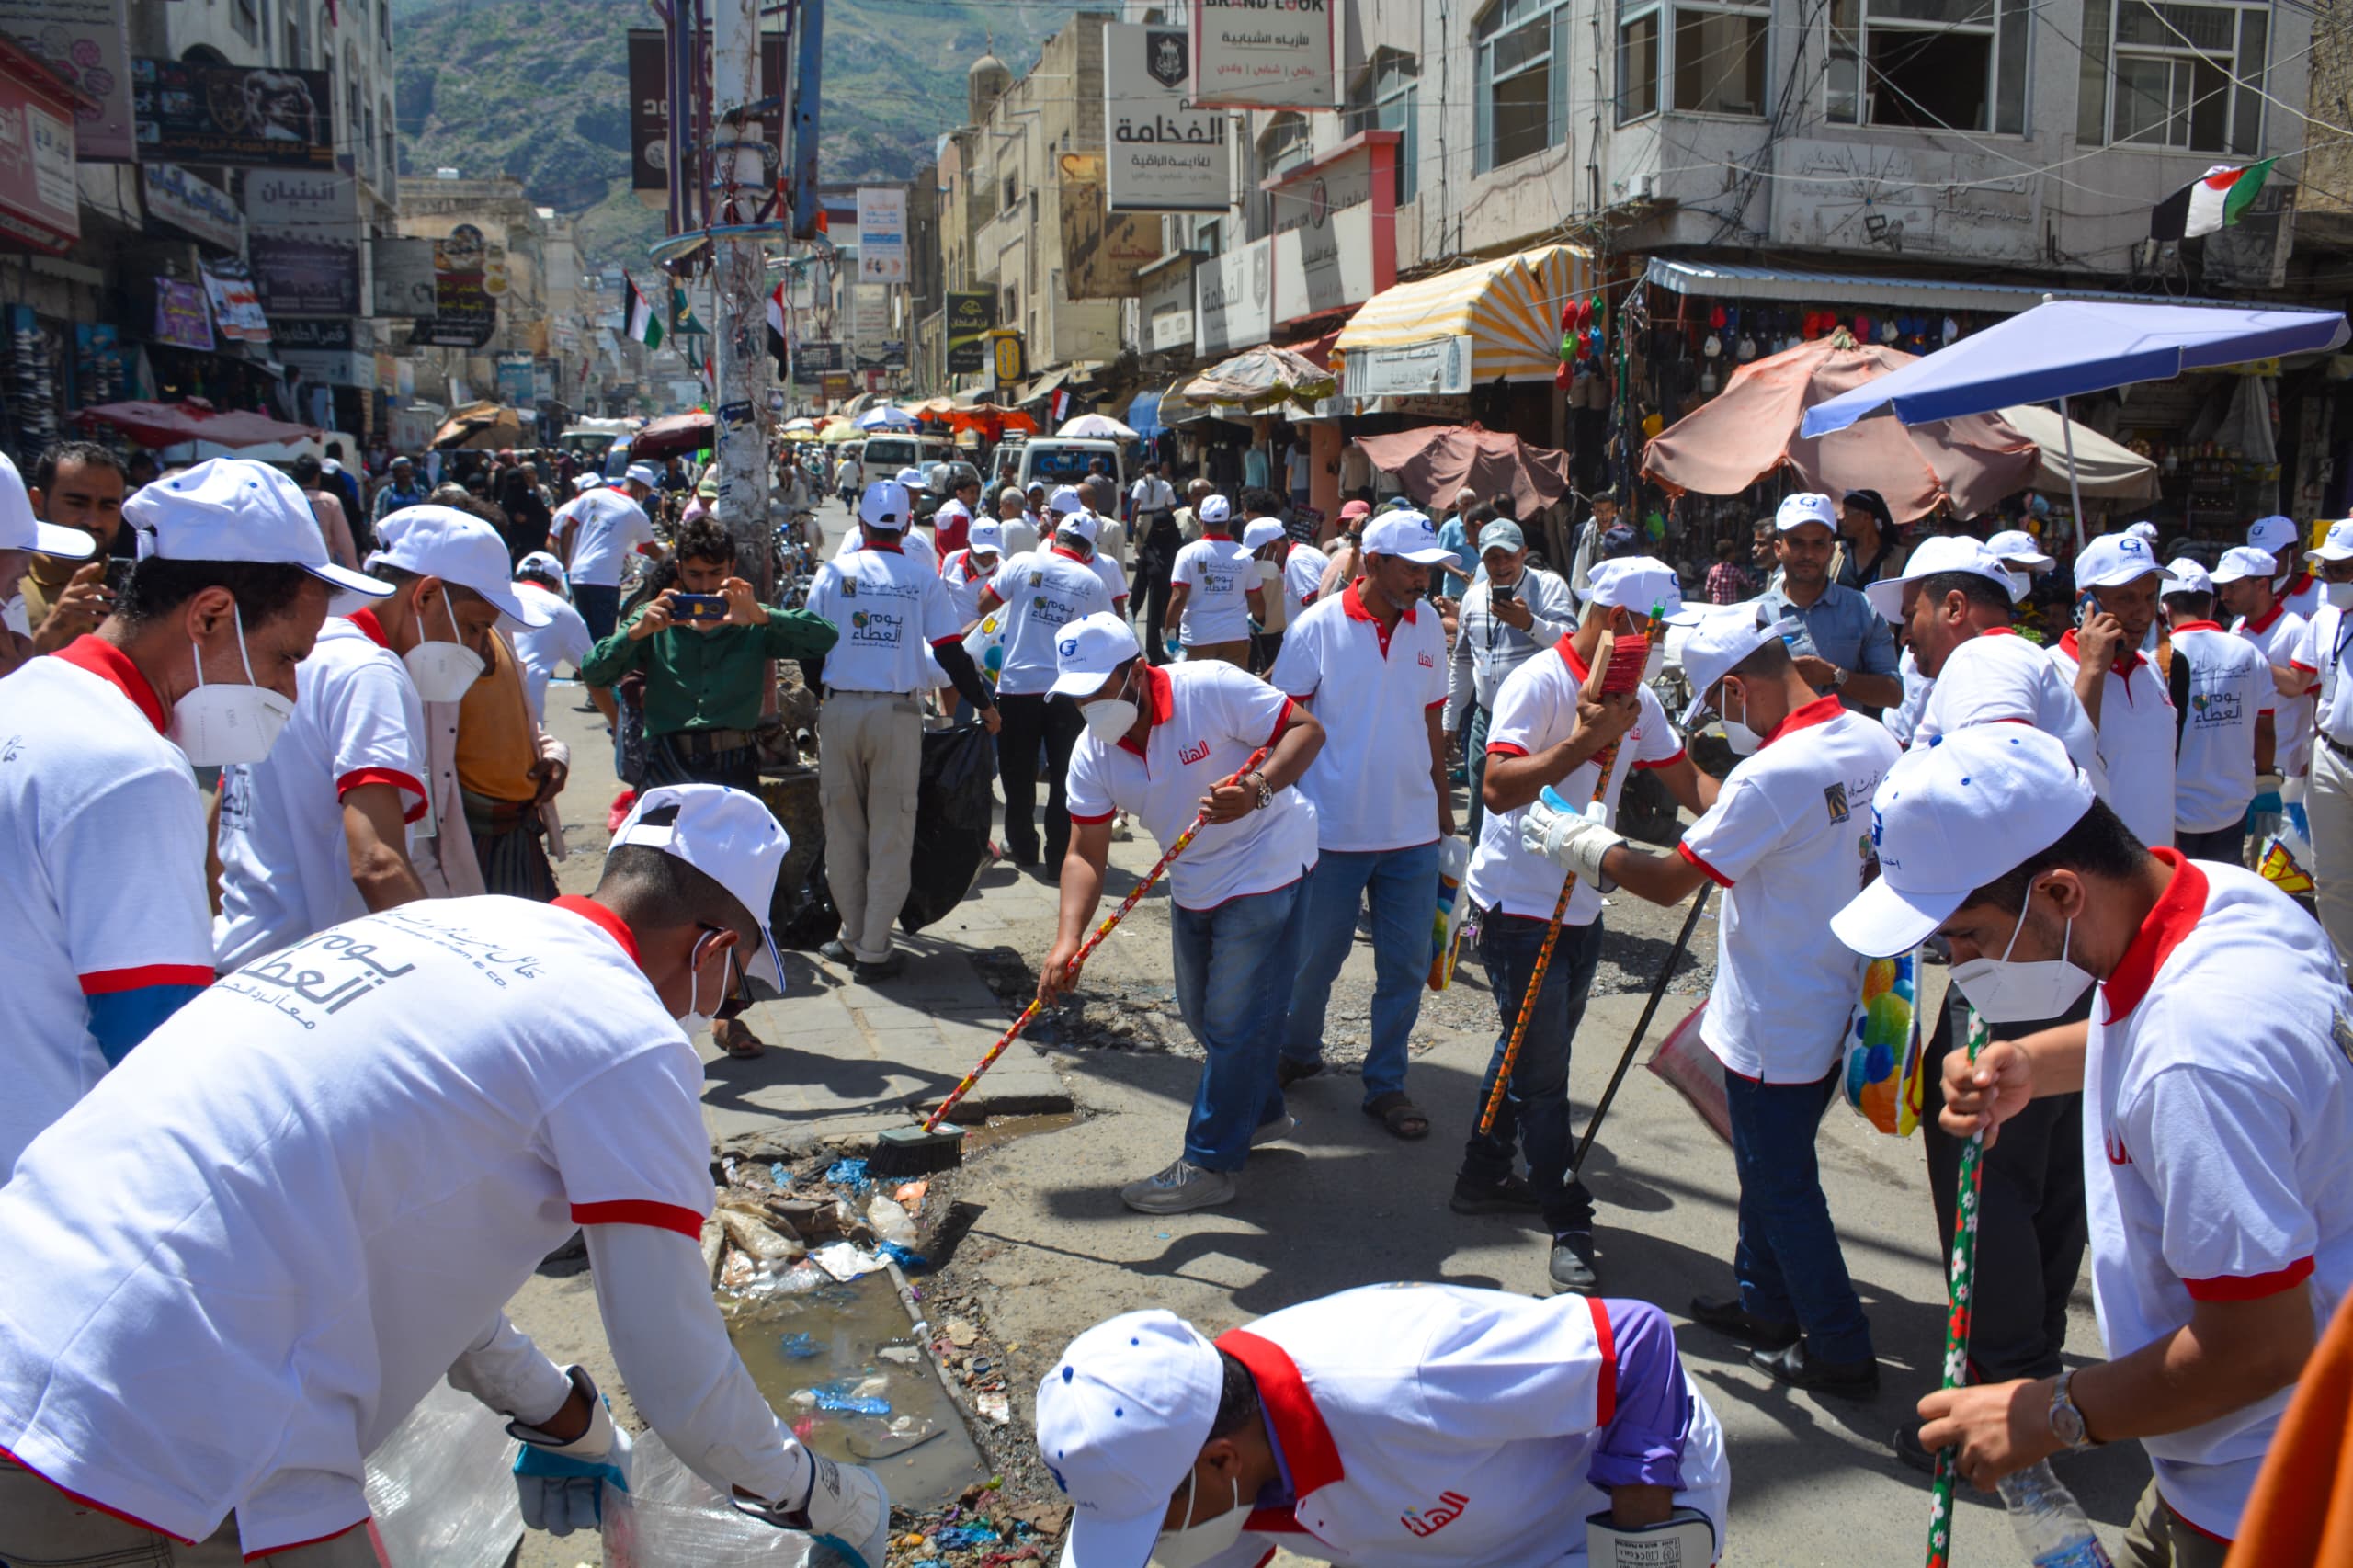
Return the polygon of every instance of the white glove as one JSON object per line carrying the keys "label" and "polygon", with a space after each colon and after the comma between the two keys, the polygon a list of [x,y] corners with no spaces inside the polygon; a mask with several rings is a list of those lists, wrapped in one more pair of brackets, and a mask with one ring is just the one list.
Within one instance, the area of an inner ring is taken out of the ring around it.
{"label": "white glove", "polygon": [[841,1464],[809,1451],[812,1472],[810,1491],[796,1507],[734,1498],[738,1510],[781,1527],[803,1529],[849,1560],[855,1568],[884,1568],[890,1525],[890,1502],[884,1486],[872,1470]]}
{"label": "white glove", "polygon": [[1591,1568],[1706,1568],[1716,1561],[1715,1529],[1703,1513],[1688,1506],[1677,1506],[1667,1519],[1647,1526],[1623,1529],[1614,1525],[1610,1512],[1593,1514],[1587,1519],[1587,1562]]}
{"label": "white glove", "polygon": [[589,1425],[581,1436],[567,1442],[518,1420],[508,1423],[507,1433],[523,1442],[513,1467],[521,1515],[528,1527],[562,1537],[575,1529],[596,1530],[601,1525],[602,1490],[608,1483],[626,1493],[630,1439],[613,1425],[607,1406],[585,1370],[575,1365],[565,1369],[569,1380],[588,1398],[591,1413]]}
{"label": "white glove", "polygon": [[1601,861],[1608,849],[1626,840],[1608,824],[1556,809],[1540,798],[1528,806],[1521,831],[1522,847],[1556,864],[1598,892],[1610,892],[1616,886],[1602,874]]}

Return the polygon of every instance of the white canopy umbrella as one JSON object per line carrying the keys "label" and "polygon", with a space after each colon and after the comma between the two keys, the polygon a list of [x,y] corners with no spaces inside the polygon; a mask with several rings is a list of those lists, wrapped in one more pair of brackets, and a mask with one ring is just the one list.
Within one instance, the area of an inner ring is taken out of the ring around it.
{"label": "white canopy umbrella", "polygon": [[1139,438],[1136,431],[1116,418],[1097,413],[1090,413],[1077,416],[1063,423],[1056,434],[1063,437],[1086,439],[1134,440]]}
{"label": "white canopy umbrella", "polygon": [[870,408],[857,416],[854,422],[858,430],[870,432],[880,430],[910,431],[916,427],[916,420],[898,406],[885,403]]}
{"label": "white canopy umbrella", "polygon": [[2034,404],[2016,404],[1998,410],[2001,418],[2037,445],[2040,460],[2034,490],[2067,494],[2072,479],[2078,493],[2086,497],[2126,500],[2152,500],[2158,496],[2157,463],[2078,422],[2065,421],[2052,409]]}

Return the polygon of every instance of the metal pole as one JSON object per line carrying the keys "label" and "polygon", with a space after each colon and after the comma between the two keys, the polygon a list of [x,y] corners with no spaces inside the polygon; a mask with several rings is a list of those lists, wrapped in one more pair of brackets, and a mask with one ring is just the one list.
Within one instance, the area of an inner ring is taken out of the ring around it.
{"label": "metal pole", "polygon": [[2057,404],[2063,426],[2063,438],[2069,472],[2069,482],[2076,551],[2080,552],[2086,544],[2086,535],[2075,453],[2072,441],[2072,421],[2069,416],[2067,397],[2062,396]]}
{"label": "metal pole", "polygon": [[[755,571],[763,596],[772,589],[767,579],[769,482],[765,433],[770,371],[766,338],[763,249],[756,238],[728,237],[714,241],[715,464],[719,473],[715,514],[737,546],[738,559]],[[758,0],[712,0],[712,200],[707,208],[714,225],[756,222],[776,183],[757,144],[761,123],[747,111],[761,95]]]}
{"label": "metal pole", "polygon": [[1569,1181],[1575,1180],[1643,1037],[1655,1016],[1674,970],[1686,952],[1698,922],[1708,903],[1711,888],[1703,880],[1671,950],[1655,981],[1638,1022],[1577,1147],[1569,1168]]}

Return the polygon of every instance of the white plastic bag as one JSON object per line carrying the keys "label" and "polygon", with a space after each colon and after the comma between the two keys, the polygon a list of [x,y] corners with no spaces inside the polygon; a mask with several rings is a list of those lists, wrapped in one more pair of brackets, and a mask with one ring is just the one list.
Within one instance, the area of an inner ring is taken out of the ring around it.
{"label": "white plastic bag", "polygon": [[365,1490],[376,1531],[392,1568],[501,1568],[525,1532],[511,1466],[519,1443],[506,1433],[504,1419],[470,1395],[438,1382],[367,1460]]}
{"label": "white plastic bag", "polygon": [[605,1568],[835,1568],[838,1554],[815,1550],[808,1534],[780,1528],[743,1514],[682,1462],[654,1432],[639,1434],[630,1453],[628,1494],[606,1487],[602,1539]]}

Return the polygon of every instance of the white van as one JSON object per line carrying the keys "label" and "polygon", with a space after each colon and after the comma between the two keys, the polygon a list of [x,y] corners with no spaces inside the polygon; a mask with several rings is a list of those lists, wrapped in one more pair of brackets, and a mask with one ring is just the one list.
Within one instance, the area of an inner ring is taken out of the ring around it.
{"label": "white van", "polygon": [[880,431],[866,436],[861,460],[869,481],[893,477],[907,467],[927,468],[933,463],[953,460],[957,455],[952,442],[946,437]]}
{"label": "white van", "polygon": [[1025,489],[1033,483],[1045,484],[1050,490],[1062,484],[1074,484],[1087,474],[1091,462],[1102,459],[1122,498],[1128,486],[1122,444],[1110,440],[1040,437],[1031,438],[1019,449],[1018,483]]}

